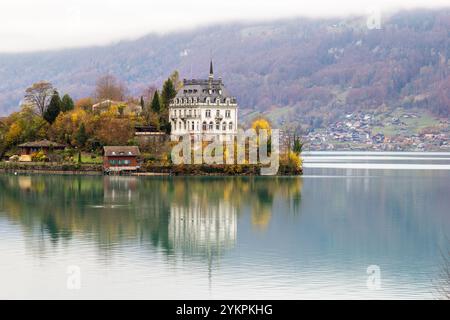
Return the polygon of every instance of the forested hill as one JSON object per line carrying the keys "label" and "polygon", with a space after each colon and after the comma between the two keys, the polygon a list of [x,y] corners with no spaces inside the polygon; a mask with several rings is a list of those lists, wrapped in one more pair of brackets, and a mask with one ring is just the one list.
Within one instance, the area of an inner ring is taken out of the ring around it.
{"label": "forested hill", "polygon": [[89,95],[93,92],[96,79],[100,74],[111,73],[126,83],[131,95],[140,95],[144,88],[152,84],[158,85],[175,69],[179,70],[181,78],[207,77],[211,52],[214,59],[216,77],[220,75],[243,108],[254,108],[262,111],[282,107],[289,107],[293,114],[306,114],[320,110],[329,115],[338,114],[350,109],[389,107],[412,107],[425,108],[437,115],[445,117],[450,113],[450,9],[434,11],[421,10],[400,12],[389,16],[382,16],[381,29],[368,30],[365,18],[329,19],[308,19],[304,18],[247,24],[220,25],[161,36],[151,35],[132,41],[125,41],[107,46],[21,54],[0,54],[0,116],[17,109],[26,87],[41,79],[50,81],[63,93],[69,93],[76,98]]}

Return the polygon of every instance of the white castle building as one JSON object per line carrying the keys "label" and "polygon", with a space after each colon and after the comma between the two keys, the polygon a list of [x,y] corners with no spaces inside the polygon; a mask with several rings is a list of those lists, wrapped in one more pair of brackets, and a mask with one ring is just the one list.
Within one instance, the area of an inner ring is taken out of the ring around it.
{"label": "white castle building", "polygon": [[223,140],[225,140],[236,135],[238,123],[237,116],[238,106],[235,97],[229,95],[221,79],[214,80],[213,65],[211,60],[210,67],[210,71],[208,79],[201,79],[183,80],[183,86],[179,91],[169,106],[169,115],[171,126],[171,134],[177,136],[189,134],[193,136],[211,135]]}

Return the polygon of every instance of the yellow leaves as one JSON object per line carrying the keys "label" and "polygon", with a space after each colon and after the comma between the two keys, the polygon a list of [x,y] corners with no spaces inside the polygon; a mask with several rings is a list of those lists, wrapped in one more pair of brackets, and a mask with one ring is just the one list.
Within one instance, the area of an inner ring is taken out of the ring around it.
{"label": "yellow leaves", "polygon": [[71,118],[72,123],[75,125],[77,125],[81,120],[85,118],[87,112],[80,108],[76,108],[78,109],[75,109],[69,113]]}
{"label": "yellow leaves", "polygon": [[271,126],[268,120],[267,120],[263,118],[259,118],[255,120],[254,120],[252,124],[252,129],[254,129],[258,135],[260,129],[264,129],[268,131],[268,134],[270,137],[271,133]]}
{"label": "yellow leaves", "polygon": [[289,151],[288,158],[289,163],[293,165],[297,168],[299,169],[302,168],[302,160],[300,156],[296,153],[291,151]]}
{"label": "yellow leaves", "polygon": [[22,127],[16,122],[14,122],[10,127],[6,135],[6,140],[8,144],[12,144],[18,142],[22,132]]}

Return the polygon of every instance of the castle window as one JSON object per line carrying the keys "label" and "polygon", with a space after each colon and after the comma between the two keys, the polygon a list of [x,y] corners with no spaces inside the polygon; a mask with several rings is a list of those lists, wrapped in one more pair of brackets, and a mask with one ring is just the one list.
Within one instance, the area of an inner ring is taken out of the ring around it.
{"label": "castle window", "polygon": [[191,130],[195,130],[194,125],[195,127],[195,124],[193,120],[191,123]]}
{"label": "castle window", "polygon": [[218,98],[216,98],[216,102],[219,106],[220,102],[220,99]]}
{"label": "castle window", "polygon": [[188,111],[188,115],[191,116],[192,112],[192,110],[190,108]]}
{"label": "castle window", "polygon": [[207,118],[211,117],[211,110],[206,110],[205,114],[206,113],[205,117],[206,116]]}
{"label": "castle window", "polygon": [[220,130],[220,123],[218,120],[216,123],[216,130]]}
{"label": "castle window", "polygon": [[229,122],[229,130],[233,130],[233,123],[231,122]]}
{"label": "castle window", "polygon": [[226,118],[230,118],[231,113],[230,110],[226,110],[225,112],[225,116]]}
{"label": "castle window", "polygon": [[226,122],[223,122],[222,125],[222,130],[225,131],[226,131]]}
{"label": "castle window", "polygon": [[207,96],[206,100],[205,100],[207,104],[210,104],[210,98],[208,97]]}
{"label": "castle window", "polygon": [[209,124],[209,130],[213,130],[213,123],[212,120]]}
{"label": "castle window", "polygon": [[208,123],[204,122],[202,124],[202,130],[205,131],[207,130],[207,124]]}
{"label": "castle window", "polygon": [[216,110],[216,117],[220,117],[220,110]]}

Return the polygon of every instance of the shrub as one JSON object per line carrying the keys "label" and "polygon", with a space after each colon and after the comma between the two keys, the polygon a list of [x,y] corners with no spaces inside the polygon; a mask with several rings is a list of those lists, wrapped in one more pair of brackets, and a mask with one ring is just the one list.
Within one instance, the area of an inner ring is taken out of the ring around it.
{"label": "shrub", "polygon": [[44,162],[48,161],[48,158],[43,151],[39,151],[31,154],[31,158],[33,162]]}

